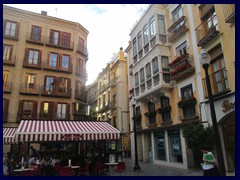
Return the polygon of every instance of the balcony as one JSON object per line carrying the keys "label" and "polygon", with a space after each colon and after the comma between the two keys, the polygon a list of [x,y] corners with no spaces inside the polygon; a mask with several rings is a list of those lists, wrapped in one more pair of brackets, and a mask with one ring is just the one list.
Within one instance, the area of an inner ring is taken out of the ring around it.
{"label": "balcony", "polygon": [[23,67],[27,68],[38,69],[42,69],[42,66],[41,59],[38,59],[38,63],[36,64],[32,64],[28,63],[28,59],[26,58],[25,58],[23,63]]}
{"label": "balcony", "polygon": [[75,89],[75,99],[77,99],[85,103],[87,102],[87,92],[81,92],[83,93],[79,92],[79,89]]}
{"label": "balcony", "polygon": [[73,51],[74,47],[74,43],[72,41],[60,39],[51,37],[47,37],[47,44],[45,45],[52,47],[63,49],[69,50]]}
{"label": "balcony", "polygon": [[172,24],[168,29],[169,35],[169,40],[167,41],[171,42],[175,41],[177,39],[183,34],[186,32],[187,32],[188,29],[185,24],[186,22],[186,18],[187,17],[183,16],[182,17]]}
{"label": "balcony", "polygon": [[179,120],[184,121],[197,120],[198,118],[198,114],[197,116],[195,107],[197,103],[197,99],[193,96],[188,99],[183,99],[178,102],[179,112]]}
{"label": "balcony", "polygon": [[150,127],[151,126],[156,126],[156,117],[157,111],[155,110],[153,111],[145,112],[144,114],[147,118],[148,120],[146,122],[146,126]]}
{"label": "balcony", "polygon": [[219,29],[217,21],[217,16],[213,16],[207,21],[203,21],[196,29],[197,43],[198,47],[202,47],[209,43],[212,40],[219,34]]}
{"label": "balcony", "polygon": [[43,86],[42,88],[42,92],[41,94],[42,96],[55,97],[70,98],[71,98],[71,94],[72,90],[70,87],[69,89],[60,87],[54,87],[47,90],[47,88]]}
{"label": "balcony", "polygon": [[227,23],[231,23],[235,22],[235,4],[226,4],[222,5],[223,7],[223,11],[225,19],[226,24]]}
{"label": "balcony", "polygon": [[83,68],[79,68],[77,65],[76,70],[76,75],[81,76],[79,77],[86,78],[87,76],[86,71],[87,70]]}
{"label": "balcony", "polygon": [[21,83],[20,88],[20,94],[31,95],[39,95],[40,93],[40,86],[38,85],[36,85],[32,83],[27,84],[23,83]]}
{"label": "balcony", "polygon": [[98,109],[98,113],[102,113],[109,110],[110,108],[110,104],[108,103],[109,104],[103,103],[103,105]]}
{"label": "balcony", "polygon": [[73,66],[71,62],[68,66],[68,68],[64,68],[59,66],[50,66],[47,62],[47,61],[48,60],[44,61],[43,65],[43,69],[46,70],[54,71],[59,72],[71,74],[71,72],[72,74]]}
{"label": "balcony", "polygon": [[78,44],[77,47],[77,52],[81,54],[86,57],[87,55],[88,57],[88,53],[87,48],[80,44]]}
{"label": "balcony", "polygon": [[172,80],[180,80],[184,78],[185,78],[190,75],[194,72],[195,72],[195,69],[193,61],[193,56],[188,55],[190,54],[185,54],[183,55],[182,55],[173,60],[170,64],[169,62],[170,70],[171,81]]}
{"label": "balcony", "polygon": [[135,117],[136,122],[135,120],[136,123],[136,127],[137,129],[141,129],[142,127],[141,123],[142,115],[141,114],[137,114]]}
{"label": "balcony", "polygon": [[45,39],[45,37],[40,35],[39,36],[35,36],[31,33],[27,33],[26,42],[29,43],[41,45],[44,45]]}
{"label": "balcony", "polygon": [[17,56],[13,55],[9,57],[4,57],[3,55],[3,65],[11,66],[15,66],[16,58],[16,57]]}
{"label": "balcony", "polygon": [[3,92],[6,93],[11,93],[12,83],[10,82],[3,82]]}
{"label": "balcony", "polygon": [[[212,89],[212,93],[214,97],[219,96],[223,94],[225,94],[231,91],[229,88],[228,83],[227,71],[226,69],[222,69],[218,71],[217,71],[209,76],[210,80],[211,87]],[[208,95],[206,83],[206,79],[204,77],[203,81],[203,85],[205,98],[208,98]]]}
{"label": "balcony", "polygon": [[[17,33],[16,31],[14,35],[8,35],[4,33],[3,32],[3,37],[4,39],[8,39],[16,41],[18,41],[18,30]],[[10,31],[9,29],[8,31]]]}

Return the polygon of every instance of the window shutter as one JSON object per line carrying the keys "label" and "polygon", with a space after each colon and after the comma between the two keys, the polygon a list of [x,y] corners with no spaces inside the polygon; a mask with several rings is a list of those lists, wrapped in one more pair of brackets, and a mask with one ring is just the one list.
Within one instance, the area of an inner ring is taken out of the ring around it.
{"label": "window shutter", "polygon": [[42,50],[39,50],[38,64],[38,67],[41,67],[42,61]]}
{"label": "window shutter", "polygon": [[27,47],[25,50],[25,54],[24,63],[25,65],[28,64],[29,50]]}
{"label": "window shutter", "polygon": [[6,122],[8,121],[8,115],[9,103],[9,99],[4,99],[4,107],[3,111],[4,115],[4,120],[3,118],[4,122]]}
{"label": "window shutter", "polygon": [[50,30],[50,34],[49,41],[50,44],[53,44],[54,40],[53,34],[53,30]]}
{"label": "window shutter", "polygon": [[68,103],[66,107],[66,119],[70,119],[70,113],[69,115],[70,109],[70,104]]}
{"label": "window shutter", "polygon": [[42,34],[42,27],[39,27],[40,31],[39,29],[39,41],[42,42],[41,38]]}
{"label": "window shutter", "polygon": [[33,109],[32,116],[33,118],[37,118],[37,104],[38,102],[37,101],[33,101]]}
{"label": "window shutter", "polygon": [[3,34],[5,35],[6,22],[5,18],[3,21]]}
{"label": "window shutter", "polygon": [[30,37],[31,40],[34,40],[34,26],[32,25]]}
{"label": "window shutter", "polygon": [[15,37],[18,38],[19,30],[20,23],[18,22],[16,22],[16,28]]}
{"label": "window shutter", "polygon": [[21,118],[22,120],[23,110],[23,100],[19,100],[19,104],[18,115],[18,122],[20,122]]}

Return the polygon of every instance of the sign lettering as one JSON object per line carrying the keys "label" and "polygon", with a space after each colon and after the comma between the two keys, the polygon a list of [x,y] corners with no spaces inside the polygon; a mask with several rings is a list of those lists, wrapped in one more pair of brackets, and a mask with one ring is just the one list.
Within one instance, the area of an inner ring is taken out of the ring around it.
{"label": "sign lettering", "polygon": [[79,134],[63,134],[62,136],[61,134],[61,139],[64,140],[79,140],[83,139],[83,135]]}

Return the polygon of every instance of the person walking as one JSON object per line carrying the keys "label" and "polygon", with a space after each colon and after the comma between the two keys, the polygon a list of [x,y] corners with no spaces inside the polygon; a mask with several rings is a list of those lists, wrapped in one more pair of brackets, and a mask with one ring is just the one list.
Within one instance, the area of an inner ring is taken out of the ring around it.
{"label": "person walking", "polygon": [[216,164],[216,160],[212,152],[209,151],[205,149],[201,151],[203,155],[203,159],[202,157],[203,163],[201,163],[201,164],[203,171],[203,176],[218,176],[218,170]]}

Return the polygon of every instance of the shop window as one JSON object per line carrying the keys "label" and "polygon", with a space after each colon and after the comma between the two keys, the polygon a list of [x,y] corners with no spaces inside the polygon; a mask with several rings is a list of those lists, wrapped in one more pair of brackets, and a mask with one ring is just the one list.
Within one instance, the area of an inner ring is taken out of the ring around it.
{"label": "shop window", "polygon": [[166,161],[166,145],[164,132],[159,132],[154,134],[155,144],[156,149],[155,152],[156,153],[155,158],[157,160],[162,160]]}
{"label": "shop window", "polygon": [[169,148],[170,152],[169,153],[170,158],[170,162],[178,162],[182,163],[183,162],[182,157],[181,142],[180,138],[180,134],[179,130],[174,130],[172,131],[168,131],[168,138],[170,147]]}

